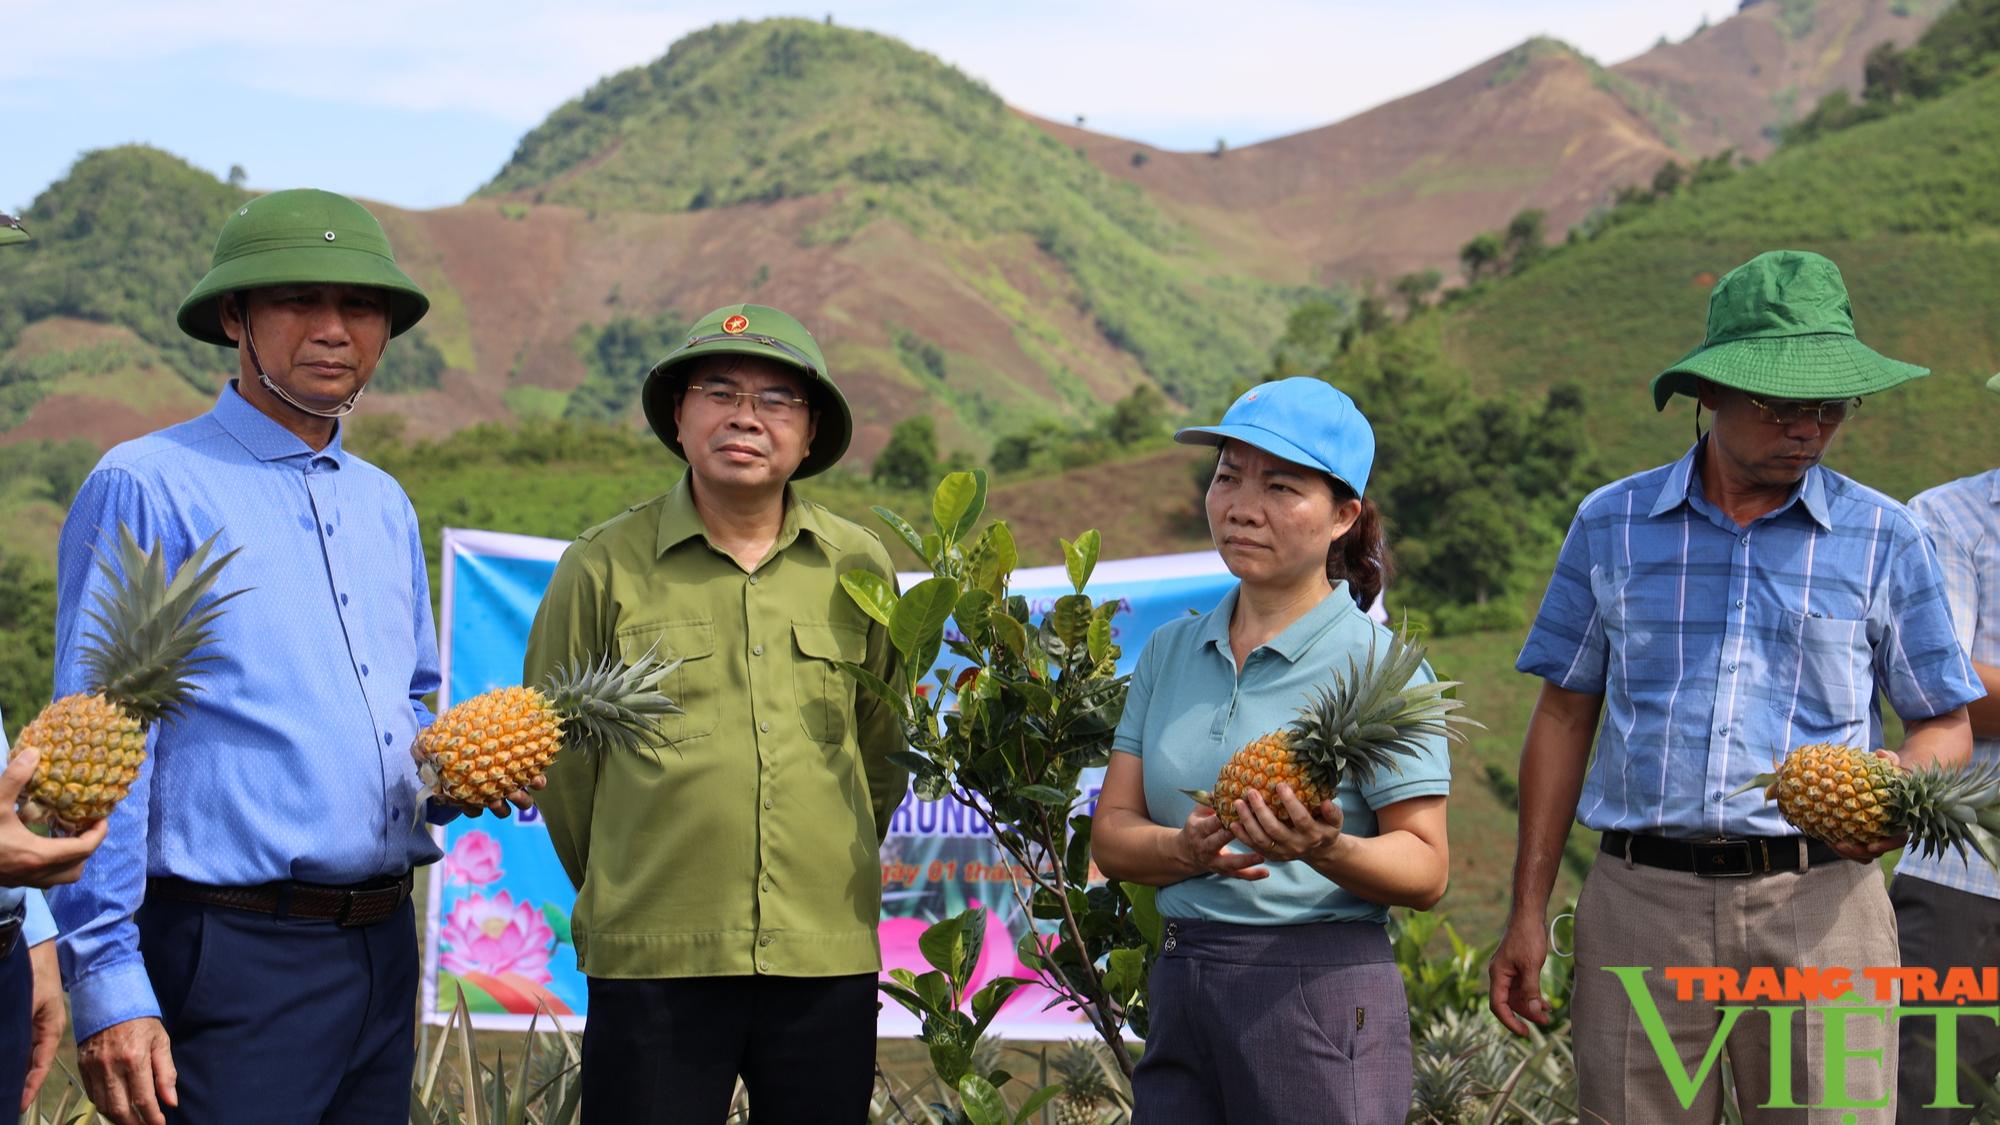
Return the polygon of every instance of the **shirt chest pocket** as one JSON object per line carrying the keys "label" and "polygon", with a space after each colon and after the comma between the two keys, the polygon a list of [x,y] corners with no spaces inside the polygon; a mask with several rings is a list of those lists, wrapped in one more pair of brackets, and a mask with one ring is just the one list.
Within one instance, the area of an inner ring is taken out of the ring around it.
{"label": "shirt chest pocket", "polygon": [[1798,690],[1802,700],[1820,704],[1816,708],[1836,729],[1867,721],[1869,705],[1875,690],[1871,648],[1866,621],[1792,613],[1798,654]]}
{"label": "shirt chest pocket", "polygon": [[860,663],[866,655],[867,639],[864,631],[849,625],[829,623],[794,623],[793,634],[796,651],[793,666],[795,697],[805,733],[815,741],[837,745],[848,740],[852,726],[857,686],[836,662]]}
{"label": "shirt chest pocket", "polygon": [[658,689],[683,710],[683,714],[664,716],[659,723],[662,735],[672,743],[683,743],[709,735],[717,727],[718,693],[714,622],[706,620],[688,620],[629,626],[617,632],[619,654],[629,666],[651,653],[665,661],[680,660],[680,665],[661,682]]}

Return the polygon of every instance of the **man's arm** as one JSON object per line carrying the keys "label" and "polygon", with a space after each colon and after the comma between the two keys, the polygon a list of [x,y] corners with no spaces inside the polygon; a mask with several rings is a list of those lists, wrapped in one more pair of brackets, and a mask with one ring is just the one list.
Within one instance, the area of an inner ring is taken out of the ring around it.
{"label": "man's arm", "polygon": [[[523,669],[523,684],[541,685],[550,673],[573,661],[599,661],[613,640],[603,620],[604,579],[583,559],[585,544],[577,543],[566,550],[557,566],[530,630]],[[547,785],[537,802],[553,846],[574,888],[581,888],[587,868],[591,819],[597,775],[596,756],[564,752],[558,753],[547,771]]]}
{"label": "man's arm", "polygon": [[1974,701],[1966,706],[1974,738],[1987,739],[2000,738],[2000,667],[1974,662],[1974,669],[1987,693],[1983,698]]}
{"label": "man's arm", "polygon": [[[1967,654],[1975,653],[1982,616],[1989,608],[1993,591],[1981,589],[1984,583],[2000,582],[2000,575],[1982,574],[1971,537],[2000,534],[2000,527],[1969,525],[1963,518],[1953,519],[1952,504],[1942,490],[1921,495],[1910,505],[1931,538],[1956,637]],[[2000,667],[1974,662],[1973,671],[1986,695],[1966,705],[1974,738],[2000,738]]]}
{"label": "man's arm", "polygon": [[[145,895],[151,784],[158,761],[158,729],[153,728],[149,751],[129,792],[108,819],[106,838],[76,883],[51,890],[48,903],[63,935],[57,941],[58,960],[69,988],[83,1081],[92,1101],[115,1120],[164,1123],[160,1107],[177,1104],[176,1076],[155,996],[139,950],[135,914]],[[149,499],[140,483],[120,469],[98,469],[87,478],[67,516],[59,544],[55,692],[58,697],[83,690],[89,685],[78,651],[95,628],[84,613],[111,589],[95,564],[99,550],[111,558],[121,522],[143,546],[162,542],[170,569],[186,561],[190,545]]]}
{"label": "man's arm", "polygon": [[1962,567],[1963,558],[1949,565],[1928,536],[1919,531],[1895,550],[1869,611],[1868,626],[1876,681],[1905,723],[1906,738],[1896,757],[1905,768],[1958,768],[1970,761],[1972,732],[1965,705],[1984,697],[1984,688],[1965,649],[1971,639],[1971,624],[1952,601],[1951,590],[1964,581],[1953,581],[1950,567]]}
{"label": "man's arm", "polygon": [[[907,735],[897,711],[864,686],[855,685],[857,739],[869,786],[878,842],[886,838],[893,815],[905,796],[909,773],[889,760],[888,755],[908,748]],[[871,620],[864,666],[888,684],[897,676],[897,655],[884,626]],[[897,585],[895,572],[886,552],[877,541],[870,554],[877,570],[893,586]]]}
{"label": "man's arm", "polygon": [[1548,950],[1546,912],[1570,828],[1573,823],[1604,696],[1567,690],[1545,682],[1529,724],[1518,775],[1520,799],[1517,854],[1513,873],[1512,900],[1505,934],[1489,966],[1490,1008],[1513,1033],[1526,1034],[1522,1017],[1546,1024],[1550,1015],[1539,989],[1539,975]]}

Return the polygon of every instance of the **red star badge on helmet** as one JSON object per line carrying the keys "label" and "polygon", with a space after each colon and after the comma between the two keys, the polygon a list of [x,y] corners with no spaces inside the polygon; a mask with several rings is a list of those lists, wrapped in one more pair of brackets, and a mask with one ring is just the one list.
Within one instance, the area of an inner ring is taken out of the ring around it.
{"label": "red star badge on helmet", "polygon": [[746,331],[749,325],[748,318],[740,314],[730,316],[724,320],[721,326],[724,332],[730,334],[740,334]]}

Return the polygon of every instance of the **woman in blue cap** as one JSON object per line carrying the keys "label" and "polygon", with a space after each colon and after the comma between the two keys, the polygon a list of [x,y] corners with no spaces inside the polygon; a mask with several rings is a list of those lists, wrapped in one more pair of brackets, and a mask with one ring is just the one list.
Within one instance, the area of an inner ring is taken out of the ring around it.
{"label": "woman in blue cap", "polygon": [[1363,494],[1374,451],[1373,429],[1345,393],[1318,379],[1293,378],[1257,387],[1236,400],[1218,426],[1181,430],[1177,441],[1221,447],[1205,505],[1213,541],[1239,583],[1210,613],[1169,623],[1152,634],[1140,657],[1095,816],[1092,854],[1106,876],[1156,886],[1166,931],[1150,985],[1151,1027],[1135,1077],[1135,1119],[1144,1123],[1312,1121],[1387,1125],[1404,1121],[1412,1090],[1407,1002],[1386,934],[1386,906],[1431,907],[1447,883],[1446,797],[1450,762],[1441,736],[1362,783],[1343,779],[1336,799],[1308,811],[1289,787],[1279,787],[1287,822],[1257,795],[1236,803],[1231,827],[1182,791],[1212,787],[1222,764],[1242,746],[1291,722],[1314,689],[1332,685],[1388,646],[1390,635],[1357,608],[1377,597],[1390,564],[1379,515]]}

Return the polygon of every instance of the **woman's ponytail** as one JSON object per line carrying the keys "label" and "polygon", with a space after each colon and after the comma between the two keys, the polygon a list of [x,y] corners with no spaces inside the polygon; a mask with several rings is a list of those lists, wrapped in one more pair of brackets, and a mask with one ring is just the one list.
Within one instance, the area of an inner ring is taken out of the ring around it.
{"label": "woman's ponytail", "polygon": [[[1348,531],[1330,545],[1326,567],[1328,578],[1334,582],[1347,580],[1358,605],[1365,608],[1372,605],[1380,596],[1393,572],[1393,563],[1386,537],[1383,518],[1371,499],[1360,498],[1360,514]],[[1336,507],[1357,498],[1344,482],[1332,480]]]}

